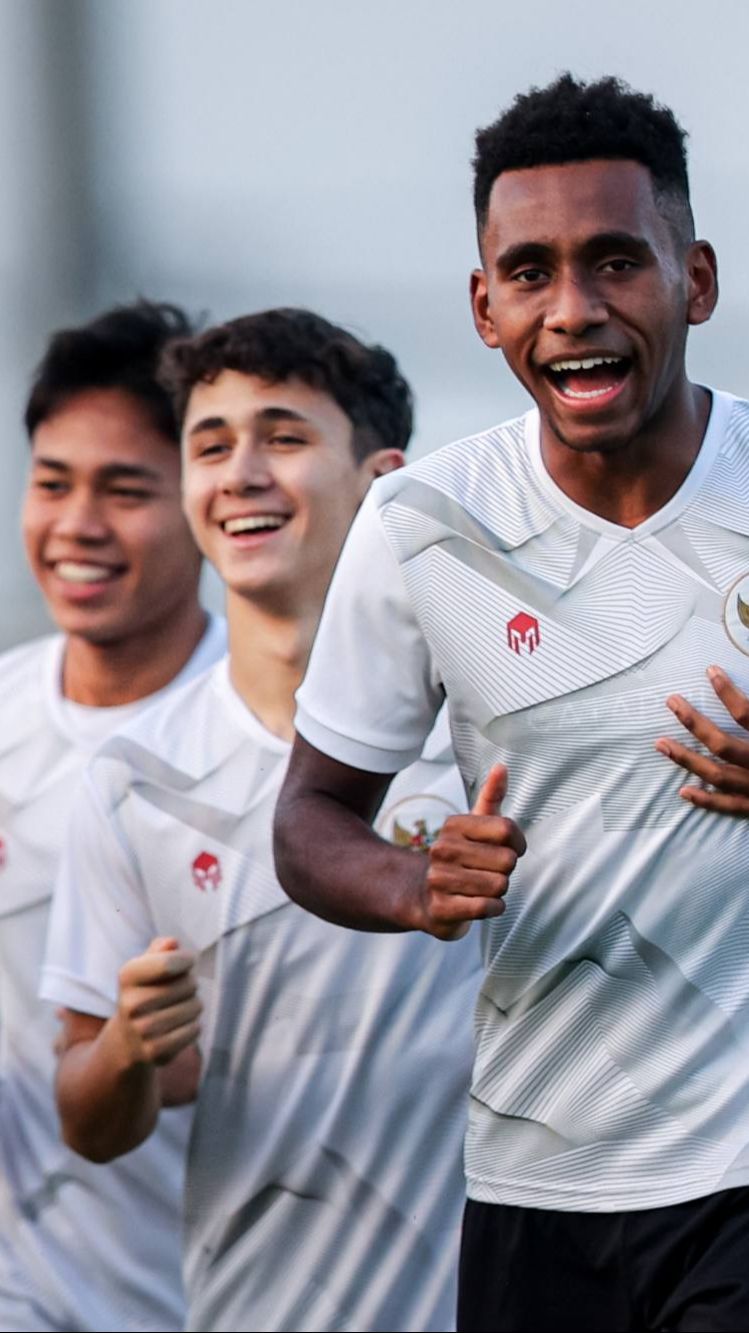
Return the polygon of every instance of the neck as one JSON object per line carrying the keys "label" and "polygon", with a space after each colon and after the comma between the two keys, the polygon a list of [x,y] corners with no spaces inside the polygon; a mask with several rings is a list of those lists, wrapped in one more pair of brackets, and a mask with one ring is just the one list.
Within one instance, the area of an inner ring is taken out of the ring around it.
{"label": "neck", "polygon": [[699,453],[710,413],[710,396],[705,390],[684,380],[672,397],[634,438],[610,452],[576,450],[563,443],[541,418],[541,449],[546,470],[562,491],[580,506],[618,525],[631,528],[644,521],[664,506],[681,486]]}
{"label": "neck", "polygon": [[229,589],[227,596],[227,615],[229,635],[230,675],[233,686],[249,709],[271,733],[291,741],[294,735],[295,693],[304,676],[322,606],[317,603],[304,614],[275,611],[250,601]]}
{"label": "neck", "polygon": [[96,643],[74,634],[67,638],[63,668],[63,695],[71,701],[95,707],[114,707],[142,699],[167,686],[187,663],[205,631],[206,613],[194,598],[188,608],[182,608],[179,615],[115,642]]}

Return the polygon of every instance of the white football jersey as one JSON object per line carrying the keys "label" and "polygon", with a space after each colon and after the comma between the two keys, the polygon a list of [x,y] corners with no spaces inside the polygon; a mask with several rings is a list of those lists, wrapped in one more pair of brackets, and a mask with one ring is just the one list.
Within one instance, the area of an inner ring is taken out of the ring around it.
{"label": "white football jersey", "polygon": [[[93,708],[70,703],[60,693],[65,637],[55,635],[12,650],[0,657],[0,1191],[0,1230],[12,1253],[12,1272],[0,1261],[0,1328],[18,1328],[15,1301],[33,1301],[58,1328],[133,1330],[178,1328],[185,1314],[179,1272],[178,1222],[189,1112],[165,1115],[159,1135],[144,1148],[107,1167],[89,1163],[62,1145],[53,1091],[55,1068],[53,1045],[58,1026],[52,1008],[37,999],[53,887],[77,784],[89,758],[112,729],[159,700],[165,691],[123,707]],[[225,650],[225,623],[212,619],[199,646],[173,684],[184,682],[208,668]]]}
{"label": "white football jersey", "polygon": [[446,695],[458,764],[472,794],[497,760],[509,768],[509,796],[503,809],[524,828],[529,848],[512,877],[504,915],[484,924],[487,971],[477,1010],[478,1037],[467,1142],[469,1192],[476,1200],[559,1210],[610,1211],[666,1205],[749,1182],[749,823],[695,808],[678,797],[686,774],[653,748],[659,736],[691,741],[665,703],[677,691],[728,731],[739,732],[705,677],[709,664],[720,665],[749,693],[749,404],[716,392],[701,451],[684,483],[664,508],[630,531],[579,507],[556,486],[542,463],[537,413],[461,441],[375,483],[339,562],[299,702],[298,729],[313,745],[342,762],[372,771],[390,772],[411,761]]}
{"label": "white football jersey", "polygon": [[[477,932],[449,947],[422,936],[351,932],[321,921],[290,901],[275,879],[271,822],[290,747],[264,729],[239,700],[224,664],[164,704],[150,729],[134,724],[108,742],[87,773],[56,898],[44,984],[47,997],[98,1013],[113,1012],[118,969],[156,934],[171,934],[196,951],[203,995],[202,1076],[189,1152],[186,1227],[186,1276],[190,1327],[197,1330],[444,1330],[453,1327],[463,1181],[461,1152],[472,1052],[471,1014],[481,975]],[[392,785],[377,821],[384,834],[417,851],[432,842],[447,815],[465,809],[464,789],[452,759],[448,729],[440,726],[417,762]]]}

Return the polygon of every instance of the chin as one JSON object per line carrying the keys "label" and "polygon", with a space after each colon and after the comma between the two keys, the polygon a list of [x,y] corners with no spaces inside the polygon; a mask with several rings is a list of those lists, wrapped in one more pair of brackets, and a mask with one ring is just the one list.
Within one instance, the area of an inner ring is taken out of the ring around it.
{"label": "chin", "polygon": [[54,608],[48,607],[50,613],[58,629],[64,633],[95,645],[104,645],[121,641],[124,637],[133,632],[133,628],[114,619],[93,617],[72,613],[67,609],[57,613]]}
{"label": "chin", "polygon": [[550,422],[551,429],[559,441],[574,452],[582,454],[599,453],[609,455],[617,453],[627,448],[637,432],[637,426],[627,427],[620,423],[603,424],[598,426],[591,422],[586,429],[567,428],[564,423]]}

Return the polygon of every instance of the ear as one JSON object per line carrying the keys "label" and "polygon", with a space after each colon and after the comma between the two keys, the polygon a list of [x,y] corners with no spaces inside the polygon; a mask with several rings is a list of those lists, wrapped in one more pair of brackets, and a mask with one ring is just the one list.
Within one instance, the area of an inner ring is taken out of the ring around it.
{"label": "ear", "polygon": [[717,261],[713,247],[706,241],[694,241],[689,247],[686,256],[688,277],[688,324],[699,325],[709,320],[715,308],[718,298],[718,284]]}
{"label": "ear", "polygon": [[407,461],[402,450],[391,448],[386,448],[369,453],[362,461],[360,468],[367,478],[367,484],[376,478],[403,467]]}
{"label": "ear", "polygon": [[472,312],[475,326],[483,342],[490,348],[497,349],[501,346],[490,312],[488,285],[485,271],[480,268],[472,271],[470,279],[470,296]]}

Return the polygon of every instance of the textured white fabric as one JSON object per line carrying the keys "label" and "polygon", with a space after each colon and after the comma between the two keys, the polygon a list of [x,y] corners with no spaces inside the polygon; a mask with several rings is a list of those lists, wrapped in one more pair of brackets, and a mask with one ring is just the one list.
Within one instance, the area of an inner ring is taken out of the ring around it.
{"label": "textured white fabric", "polygon": [[[177,1111],[164,1120],[163,1129],[147,1147],[108,1167],[94,1166],[62,1146],[53,1098],[55,1011],[37,998],[53,885],[78,780],[94,749],[118,724],[158,703],[165,691],[125,707],[96,709],[67,704],[60,693],[64,637],[53,636],[7,652],[0,660],[0,1231],[12,1255],[12,1266],[0,1264],[0,1327],[16,1327],[22,1306],[45,1312],[50,1326],[83,1329],[176,1329],[185,1313],[179,1273],[178,1217],[189,1114]],[[212,620],[193,656],[173,684],[181,684],[208,668],[225,650],[225,623]]]}
{"label": "textured white fabric", "polygon": [[[445,692],[457,757],[469,792],[474,793],[495,761],[509,765],[508,811],[525,829],[529,850],[513,876],[505,914],[485,926],[487,972],[478,1006],[478,1038],[467,1144],[468,1191],[477,1200],[556,1209],[603,1211],[661,1206],[749,1182],[749,823],[695,809],[677,796],[685,774],[653,749],[659,735],[690,739],[664,704],[677,691],[728,730],[738,731],[705,678],[708,665],[719,664],[749,692],[749,405],[715,393],[708,430],[691,474],[665,508],[629,531],[576,506],[551,480],[542,463],[537,412],[446,448],[375,484],[338,565],[306,680],[299,694],[298,729],[311,743],[341,761],[378,772],[409,762]],[[331,669],[343,658],[346,675]]]}
{"label": "textured white fabric", "polygon": [[[146,728],[137,722],[107,743],[87,774],[57,895],[44,986],[48,997],[101,1013],[112,1011],[118,967],[157,933],[174,935],[198,952],[203,1001],[203,1074],[190,1146],[187,1191],[186,1268],[191,1329],[444,1330],[453,1327],[460,1216],[464,1194],[461,1153],[472,1052],[471,1014],[481,975],[478,933],[448,947],[427,937],[350,932],[321,921],[291,903],[276,880],[272,854],[272,817],[289,747],[260,726],[234,693],[224,664],[164,704]],[[447,815],[466,806],[443,720],[413,768],[398,775],[377,818],[384,835],[417,847],[433,838]]]}

